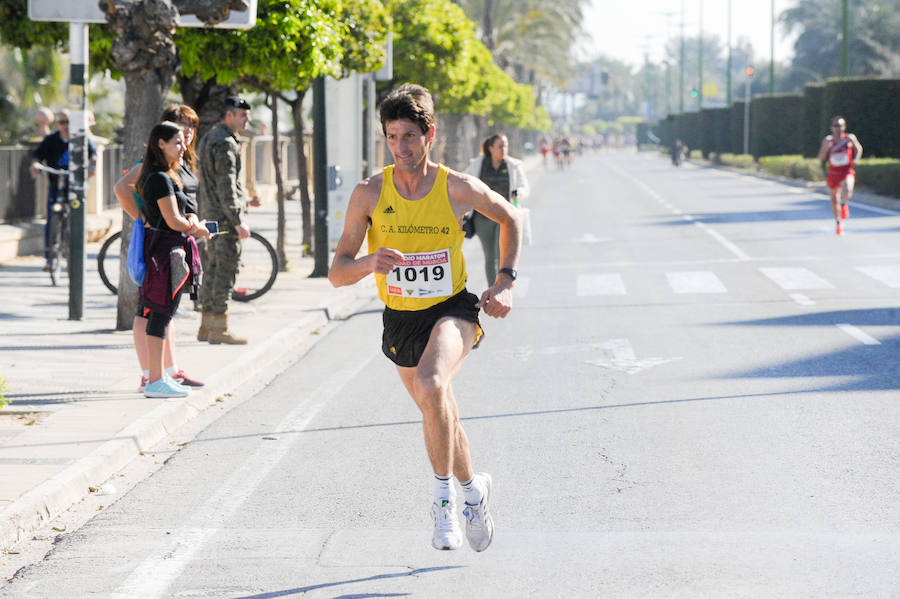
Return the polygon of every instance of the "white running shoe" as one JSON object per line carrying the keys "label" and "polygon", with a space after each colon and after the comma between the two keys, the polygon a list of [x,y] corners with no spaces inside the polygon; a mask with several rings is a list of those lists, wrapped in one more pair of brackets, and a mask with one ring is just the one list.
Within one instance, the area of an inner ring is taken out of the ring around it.
{"label": "white running shoe", "polygon": [[432,516],[434,520],[434,528],[432,544],[435,549],[442,550],[454,550],[459,548],[462,544],[462,534],[456,512],[456,503],[452,500],[444,500],[440,501],[436,500],[432,506]]}
{"label": "white running shoe", "polygon": [[471,547],[477,552],[483,551],[489,547],[492,541],[494,529],[493,521],[490,512],[490,504],[492,489],[492,477],[486,473],[476,473],[475,477],[482,478],[484,492],[481,502],[475,506],[467,504],[463,511],[466,521],[466,536]]}

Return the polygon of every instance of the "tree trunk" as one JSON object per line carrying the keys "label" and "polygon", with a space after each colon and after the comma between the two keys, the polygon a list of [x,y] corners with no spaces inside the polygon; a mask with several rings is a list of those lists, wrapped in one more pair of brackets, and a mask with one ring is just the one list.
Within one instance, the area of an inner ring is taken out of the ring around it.
{"label": "tree trunk", "polygon": [[302,225],[302,251],[304,256],[311,255],[312,248],[311,198],[309,192],[309,174],[307,168],[307,161],[304,144],[305,125],[303,115],[303,100],[307,90],[296,90],[297,98],[289,102],[291,107],[294,124],[295,146],[296,144]]}
{"label": "tree trunk", "polygon": [[[126,163],[131,164],[143,156],[149,133],[162,110],[164,100],[174,83],[178,60],[173,37],[177,13],[172,3],[166,0],[107,0],[102,6],[107,14],[108,26],[118,35],[110,50],[117,66],[123,72],[126,83],[123,146]],[[133,221],[123,212],[123,229],[117,304],[116,330],[127,330],[131,328],[138,301],[138,290],[127,274],[127,253]]]}
{"label": "tree trunk", "polygon": [[272,129],[272,155],[274,164],[276,187],[277,213],[277,230],[276,249],[279,265],[279,271],[288,271],[288,261],[285,248],[286,242],[286,224],[284,183],[281,158],[278,109],[278,97],[273,94],[269,105],[272,115],[271,125]]}

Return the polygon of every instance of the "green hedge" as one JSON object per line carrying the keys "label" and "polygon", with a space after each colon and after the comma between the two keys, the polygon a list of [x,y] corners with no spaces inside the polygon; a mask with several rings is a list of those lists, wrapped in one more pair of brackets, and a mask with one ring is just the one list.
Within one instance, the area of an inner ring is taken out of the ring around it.
{"label": "green hedge", "polygon": [[884,158],[864,159],[854,164],[856,175],[856,183],[858,187],[863,187],[879,194],[900,197],[900,160]]}
{"label": "green hedge", "polygon": [[727,152],[731,150],[730,126],[731,116],[731,109],[726,107],[711,109],[713,117],[713,147],[712,152],[719,153]]}
{"label": "green hedge", "polygon": [[805,85],[803,95],[803,110],[801,126],[802,154],[809,159],[817,157],[822,138],[828,133],[828,121],[823,122],[823,102],[825,87],[825,83],[814,83]]}
{"label": "green hedge", "polygon": [[701,151],[704,158],[708,157],[710,152],[714,152],[714,123],[713,116],[710,109],[701,109],[698,114],[698,139],[699,143],[698,148]]}
{"label": "green hedge", "polygon": [[[832,116],[841,115],[846,119],[849,131],[855,133],[864,147],[865,156],[900,158],[900,116],[898,116],[898,98],[900,98],[900,79],[846,78],[848,79],[831,79],[826,82],[823,98],[822,115],[825,129]],[[819,143],[824,135],[824,131],[819,136]]]}
{"label": "green hedge", "polygon": [[732,105],[730,119],[730,137],[731,141],[728,148],[723,149],[723,153],[740,154],[743,152],[743,132],[744,122],[745,100],[735,100]]}
{"label": "green hedge", "polygon": [[810,159],[797,154],[798,155],[768,156],[760,157],[758,161],[761,169],[766,172],[773,174],[791,178],[815,182],[824,181],[824,173],[821,162],[814,158]]}
{"label": "green hedge", "polygon": [[716,156],[716,162],[723,165],[754,170],[757,170],[757,165],[752,155],[746,154],[723,153]]}
{"label": "green hedge", "polygon": [[766,94],[753,97],[750,112],[751,141],[750,150],[755,157],[802,153],[800,125],[802,118],[803,96],[799,94]]}

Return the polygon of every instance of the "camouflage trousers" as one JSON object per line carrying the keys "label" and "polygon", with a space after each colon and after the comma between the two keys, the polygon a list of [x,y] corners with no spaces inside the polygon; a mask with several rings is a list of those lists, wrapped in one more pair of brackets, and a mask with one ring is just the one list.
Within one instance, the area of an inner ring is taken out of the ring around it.
{"label": "camouflage trousers", "polygon": [[237,232],[232,231],[214,236],[205,242],[205,249],[202,253],[204,276],[199,296],[202,312],[210,312],[216,315],[224,315],[227,311],[227,304],[234,286],[239,267],[239,263],[241,252],[241,245]]}

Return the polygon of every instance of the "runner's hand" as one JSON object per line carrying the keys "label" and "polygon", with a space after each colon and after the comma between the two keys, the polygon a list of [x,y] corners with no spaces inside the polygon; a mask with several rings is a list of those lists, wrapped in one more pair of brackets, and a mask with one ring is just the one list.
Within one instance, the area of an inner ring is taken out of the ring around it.
{"label": "runner's hand", "polygon": [[480,300],[476,305],[477,308],[481,308],[487,315],[496,318],[506,318],[512,307],[512,289],[503,285],[494,285],[486,290],[482,295]]}
{"label": "runner's hand", "polygon": [[380,247],[374,255],[374,262],[373,273],[384,275],[388,273],[398,264],[405,260],[404,254],[394,249],[390,248]]}

